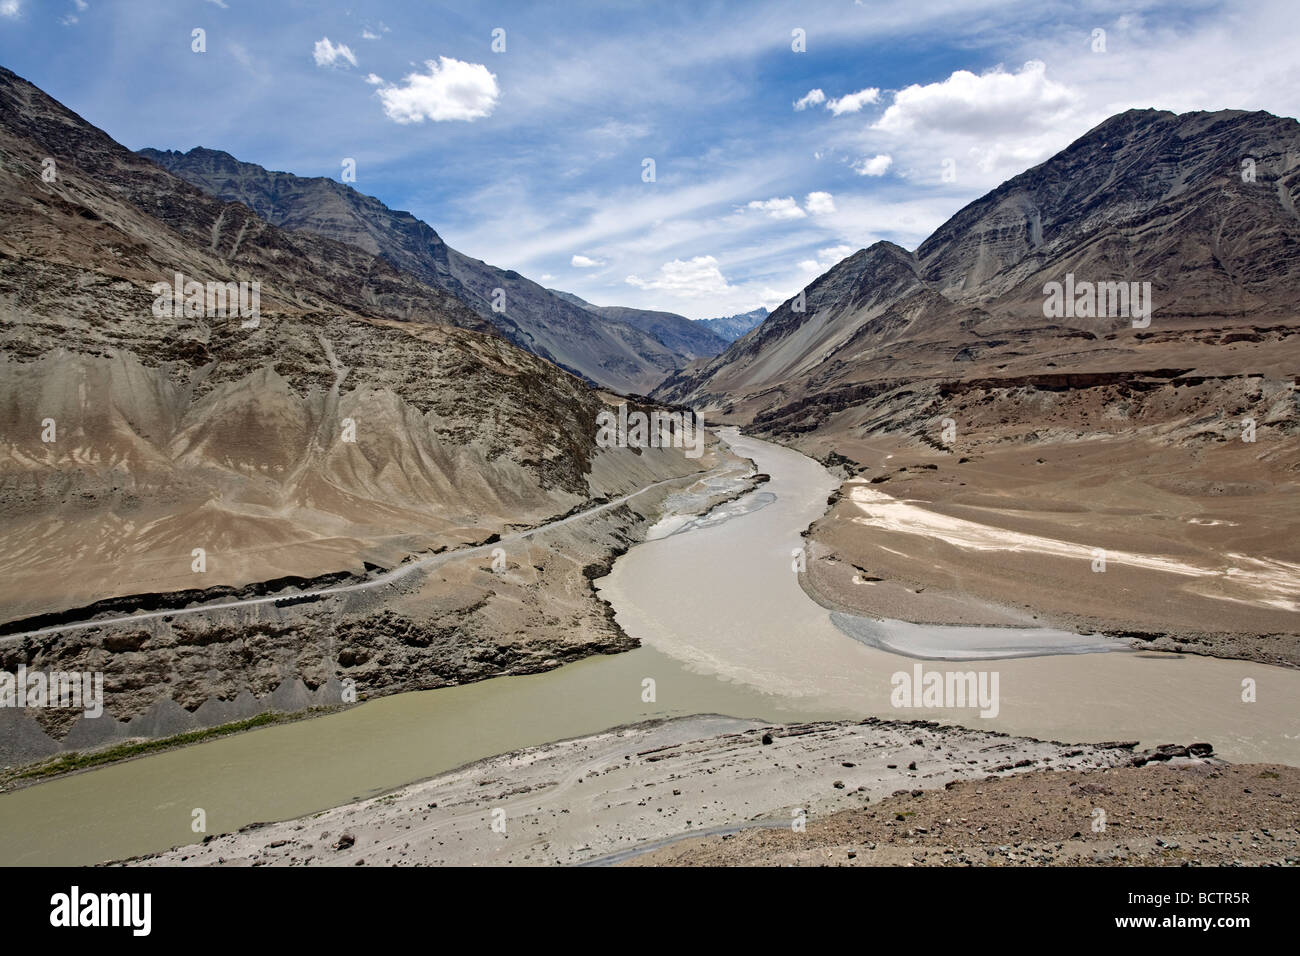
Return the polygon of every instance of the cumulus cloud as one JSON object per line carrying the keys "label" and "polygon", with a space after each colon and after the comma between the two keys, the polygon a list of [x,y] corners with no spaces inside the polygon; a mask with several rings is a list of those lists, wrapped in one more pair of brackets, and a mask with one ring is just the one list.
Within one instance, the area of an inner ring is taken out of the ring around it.
{"label": "cumulus cloud", "polygon": [[853,170],[861,176],[883,176],[892,164],[892,156],[885,154],[879,154],[871,158],[864,158],[851,165]]}
{"label": "cumulus cloud", "polygon": [[21,4],[20,0],[0,0],[0,16],[7,18],[14,19],[18,18],[21,11]]}
{"label": "cumulus cloud", "polygon": [[320,67],[332,67],[345,62],[354,67],[357,66],[357,59],[349,47],[344,44],[332,44],[328,37],[324,37],[314,44],[313,55],[316,65]]}
{"label": "cumulus cloud", "polygon": [[847,244],[841,244],[817,250],[817,258],[804,260],[799,263],[799,268],[806,272],[815,273],[820,272],[838,263],[856,251],[855,247]]}
{"label": "cumulus cloud", "polygon": [[846,113],[857,113],[866,105],[878,102],[880,98],[880,90],[876,88],[867,88],[842,97],[829,100],[825,106],[835,115],[840,115]]}
{"label": "cumulus cloud", "polygon": [[805,213],[792,196],[783,198],[776,198],[760,201],[756,200],[749,202],[747,208],[765,212],[773,219],[784,220],[803,218]]}
{"label": "cumulus cloud", "polygon": [[874,129],[895,133],[925,130],[985,135],[1001,132],[1023,133],[1026,125],[1046,126],[1069,114],[1081,99],[1072,89],[1047,78],[1045,63],[1031,59],[1016,73],[1007,73],[1000,67],[980,75],[963,70],[954,72],[947,80],[929,84],[908,86],[895,94],[893,102],[874,125]]}
{"label": "cumulus cloud", "polygon": [[496,78],[484,65],[468,63],[441,55],[438,62],[426,61],[427,73],[413,73],[404,78],[403,85],[393,85],[380,89],[379,93],[385,113],[390,119],[402,124],[419,122],[428,119],[436,122],[458,120],[470,121],[491,115],[500,94]]}
{"label": "cumulus cloud", "polygon": [[796,111],[801,111],[806,109],[811,106],[820,104],[825,102],[826,98],[824,92],[820,88],[816,88],[809,91],[805,96],[794,102],[793,107]]}
{"label": "cumulus cloud", "polygon": [[571,266],[575,268],[595,268],[604,265],[604,261],[578,254],[574,254],[571,260]]}
{"label": "cumulus cloud", "polygon": [[816,191],[808,194],[805,203],[806,211],[813,215],[821,215],[835,212],[835,206],[832,195],[828,192]]}
{"label": "cumulus cloud", "polygon": [[365,80],[369,85],[382,85],[384,81],[380,76],[372,72],[368,74]]}
{"label": "cumulus cloud", "polygon": [[639,288],[662,291],[671,295],[687,297],[722,294],[733,290],[721,272],[716,259],[710,255],[694,257],[688,261],[676,259],[661,266],[656,277],[651,279],[643,279],[631,274],[624,281]]}

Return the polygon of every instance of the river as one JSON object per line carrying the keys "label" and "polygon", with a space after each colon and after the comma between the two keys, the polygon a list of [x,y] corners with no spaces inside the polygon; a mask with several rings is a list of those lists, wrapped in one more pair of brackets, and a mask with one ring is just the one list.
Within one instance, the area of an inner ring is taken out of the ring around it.
{"label": "river", "polygon": [[[1300,697],[1300,672],[1244,662],[1159,654],[1097,653],[951,664],[900,657],[849,638],[800,588],[791,560],[802,530],[824,512],[827,496],[838,484],[819,464],[790,450],[727,431],[729,442],[772,480],[703,521],[667,520],[656,529],[655,537],[623,555],[597,587],[615,609],[618,622],[644,646],[629,653],[587,659],[544,674],[496,679],[456,688],[396,695],[320,718],[279,725],[69,776],[0,795],[0,864],[82,864],[150,852],[201,838],[190,829],[193,809],[205,810],[208,833],[227,832],[251,822],[286,819],[368,796],[499,753],[654,717],[709,713],[783,721],[878,716],[900,719],[924,718],[1065,741],[1132,739],[1148,744],[1207,740],[1227,759],[1300,763],[1296,702]],[[933,668],[992,671],[998,674],[998,714],[987,718],[970,709],[904,709],[891,705],[891,675]],[[1257,681],[1257,703],[1242,703],[1241,682],[1248,677]],[[646,678],[654,680],[654,701],[643,701]]]}

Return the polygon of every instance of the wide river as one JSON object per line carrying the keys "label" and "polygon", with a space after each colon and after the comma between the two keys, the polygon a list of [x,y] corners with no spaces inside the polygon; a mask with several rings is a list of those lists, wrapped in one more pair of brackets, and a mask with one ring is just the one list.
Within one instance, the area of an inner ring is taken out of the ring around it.
{"label": "wide river", "polygon": [[[1227,759],[1300,763],[1300,672],[1250,663],[1163,654],[1096,653],[963,663],[920,662],[864,645],[843,634],[799,586],[791,553],[838,483],[817,463],[791,450],[727,431],[732,447],[771,476],[771,481],[703,522],[692,522],[629,550],[598,585],[623,627],[645,645],[630,653],[587,659],[544,674],[496,679],[462,687],[392,696],[321,718],[275,726],[70,776],[0,795],[0,864],[82,864],[153,851],[197,840],[190,828],[194,808],[205,809],[208,833],[227,832],[251,822],[286,819],[368,796],[498,753],[654,717],[709,713],[784,721],[869,716],[930,719],[1065,741],[1138,740],[1144,743],[1209,741]],[[895,708],[890,699],[892,674],[912,671],[919,662],[927,670],[985,671],[998,675],[998,714],[983,718],[974,709]],[[1242,679],[1255,680],[1257,701],[1242,702]],[[654,702],[644,702],[646,678],[654,680]]]}

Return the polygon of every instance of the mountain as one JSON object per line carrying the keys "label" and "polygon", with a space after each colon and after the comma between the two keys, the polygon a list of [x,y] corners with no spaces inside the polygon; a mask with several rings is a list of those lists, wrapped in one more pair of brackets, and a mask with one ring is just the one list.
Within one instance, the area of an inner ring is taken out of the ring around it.
{"label": "mountain", "polygon": [[[274,709],[294,710],[339,700],[340,679],[371,695],[547,669],[574,658],[631,647],[592,592],[591,577],[651,519],[626,504],[534,539],[509,541],[509,533],[709,466],[677,449],[605,449],[595,446],[602,397],[571,374],[506,340],[461,300],[353,244],[277,227],[242,202],[218,199],[123,146],[15,74],[0,68],[0,487],[0,635],[71,622],[95,622],[82,630],[0,639],[0,670],[49,667],[103,672],[110,719],[82,721],[65,708],[28,716],[5,707],[0,714],[0,763],[46,755],[62,746],[91,746],[123,737],[165,735]],[[435,571],[415,568],[381,588],[300,600],[302,589],[350,584],[446,550],[449,561]],[[501,556],[456,557],[454,550],[500,537]],[[278,599],[187,614],[194,605],[280,595]],[[108,622],[146,610],[175,612]],[[654,493],[637,499],[653,514]]]}
{"label": "mountain", "polygon": [[516,272],[500,269],[451,249],[431,227],[408,212],[396,211],[346,185],[324,177],[306,178],[240,161],[226,152],[198,147],[186,152],[143,149],[140,154],[210,194],[230,202],[240,202],[269,223],[295,233],[312,233],[355,246],[432,286],[458,297],[512,342],[602,387],[625,393],[646,393],[668,374],[696,356],[677,352],[641,329],[607,317],[598,321],[588,310],[553,293]]}
{"label": "mountain", "polygon": [[1048,625],[1079,633],[1101,632],[1173,649],[1277,663],[1299,659],[1296,594],[1300,592],[1300,304],[1300,122],[1259,112],[1174,113],[1139,109],[1110,118],[1056,155],[964,207],[913,252],[883,241],[849,255],[717,357],[676,373],[655,394],[787,443],[837,469],[844,481],[808,534],[805,591],[832,609],[920,623]]}
{"label": "mountain", "polygon": [[714,333],[704,324],[673,313],[614,306],[604,307],[594,305],[571,293],[549,290],[568,301],[610,321],[634,327],[650,335],[671,351],[690,360],[716,355],[727,347],[727,340]]}
{"label": "mountain", "polygon": [[[1276,343],[1293,344],[1294,292],[1300,285],[1300,123],[1261,112],[1188,113],[1136,110],[1113,117],[1046,162],[1014,178],[961,210],[913,252],[882,241],[847,258],[809,285],[801,295],[783,304],[759,328],[707,363],[674,374],[655,393],[670,400],[705,403],[771,434],[797,434],[823,428],[841,412],[877,427],[916,429],[954,388],[965,394],[1030,380],[1068,382],[1067,376],[1129,375],[1140,370],[1179,367],[1213,373],[1286,372]],[[1132,318],[1044,317],[1046,284],[1066,282],[1068,274],[1082,282],[1149,282],[1155,314],[1145,328]],[[1255,181],[1243,182],[1242,161],[1254,159]]]}
{"label": "mountain", "polygon": [[751,311],[731,316],[696,321],[726,341],[731,342],[743,336],[763,322],[769,313],[765,307],[761,306]]}
{"label": "mountain", "polygon": [[[269,225],[241,204],[214,198],[122,147],[12,73],[0,73],[4,237],[0,238],[5,456],[2,470],[11,494],[5,539],[5,606],[34,607],[112,589],[164,590],[172,579],[193,580],[164,557],[218,537],[247,553],[237,562],[215,560],[209,581],[255,580],[293,569],[314,573],[342,559],[333,556],[390,530],[395,537],[444,529],[458,511],[497,521],[547,513],[585,496],[597,400],[581,382],[499,338],[463,303],[354,246]],[[257,281],[261,289],[258,325],[247,329],[237,317],[159,315],[155,282],[171,286],[177,272],[200,281]],[[301,563],[267,545],[303,540]],[[357,423],[355,444],[338,441],[339,423],[349,417]],[[87,567],[70,576],[63,556],[81,551]],[[75,524],[61,519],[69,492],[77,498]],[[56,441],[42,442],[40,422],[54,418]],[[55,181],[42,180],[44,158],[54,158]]]}

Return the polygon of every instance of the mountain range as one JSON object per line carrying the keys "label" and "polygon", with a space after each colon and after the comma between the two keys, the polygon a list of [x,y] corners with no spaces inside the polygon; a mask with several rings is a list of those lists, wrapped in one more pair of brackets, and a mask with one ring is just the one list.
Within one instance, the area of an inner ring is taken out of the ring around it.
{"label": "mountain range", "polygon": [[571,293],[555,292],[561,297],[607,320],[624,324],[640,329],[688,360],[714,356],[726,348],[729,340],[711,331],[707,324],[710,320],[694,321],[674,313],[613,306],[606,307],[596,306]]}
{"label": "mountain range", "polygon": [[[1287,372],[1274,345],[1292,334],[1289,327],[1252,329],[1295,314],[1293,291],[1300,288],[1300,125],[1293,119],[1236,111],[1177,115],[1157,110],[1134,110],[1112,117],[1058,154],[965,207],[912,252],[884,240],[845,258],[718,356],[675,373],[654,392],[662,398],[713,408],[771,435],[838,426],[888,417],[895,427],[916,427],[941,390],[976,380],[1015,382],[1028,376],[1107,375],[1170,367]],[[1082,282],[1149,282],[1155,312],[1146,328],[1127,317],[1045,317],[1045,285],[1065,282],[1068,274]],[[909,408],[901,417],[890,412],[905,391]]]}
{"label": "mountain range", "polygon": [[1055,155],[959,210],[913,252],[883,240],[846,257],[720,354],[677,371],[652,394],[816,456],[846,478],[825,517],[809,528],[805,589],[830,608],[923,623],[1040,624],[1149,640],[1170,648],[1289,663],[1300,654],[1295,597],[1300,576],[1300,224],[1300,122],[1266,113],[1132,110],[1110,118]]}
{"label": "mountain range", "polygon": [[[69,622],[97,622],[87,628],[0,641],[0,669],[62,667],[104,672],[110,720],[83,721],[69,732],[70,712],[0,713],[0,758],[6,762],[130,736],[164,735],[259,713],[337,702],[341,675],[372,694],[551,668],[585,654],[631,646],[596,600],[587,571],[610,559],[648,518],[626,503],[534,543],[515,540],[498,561],[462,559],[435,573],[408,573],[400,585],[319,601],[291,600],[297,589],[355,583],[424,555],[507,538],[512,533],[712,466],[672,448],[597,448],[596,417],[607,403],[590,384],[511,339],[574,332],[572,358],[590,330],[599,349],[626,339],[670,364],[679,360],[647,335],[561,301],[530,282],[460,259],[410,216],[356,216],[347,203],[365,198],[304,180],[340,239],[303,227],[297,180],[277,180],[277,191],[233,200],[216,197],[121,144],[14,73],[0,68],[0,480],[6,506],[0,522],[0,626],[6,635]],[[555,323],[526,332],[478,309],[485,284],[500,281],[519,302],[555,303]],[[277,594],[288,587],[288,599],[188,616],[135,617],[136,612]],[[648,365],[627,352],[628,385],[653,383]],[[386,258],[362,247],[378,243],[353,231],[369,225],[392,241]],[[412,243],[405,257],[393,252],[399,239]]]}
{"label": "mountain range", "polygon": [[716,334],[725,340],[730,342],[744,335],[764,321],[769,313],[765,307],[761,306],[748,312],[730,316],[698,320]]}
{"label": "mountain range", "polygon": [[242,203],[267,222],[292,232],[319,235],[360,248],[434,288],[456,296],[511,342],[595,384],[621,393],[646,394],[668,374],[698,357],[716,354],[727,344],[702,328],[692,328],[684,317],[626,309],[600,309],[573,297],[547,289],[512,270],[500,269],[449,248],[434,229],[408,212],[393,210],[347,185],[325,177],[306,178],[240,161],[222,151],[197,147],[186,152],[145,149],[139,153],[188,182],[225,201]]}
{"label": "mountain range", "polygon": [[[675,449],[597,449],[595,418],[620,393],[693,408],[813,454],[852,482],[810,533],[807,588],[834,607],[861,607],[870,578],[874,613],[902,616],[952,593],[1032,606],[1074,628],[1122,618],[1130,630],[1289,632],[1282,599],[1250,608],[1156,584],[1126,590],[1123,575],[1079,577],[1076,560],[1005,559],[928,540],[886,548],[866,498],[882,484],[894,501],[922,501],[937,514],[1035,535],[1202,561],[1247,555],[1284,585],[1297,562],[1294,504],[1299,466],[1300,123],[1264,113],[1126,111],[961,210],[912,252],[882,240],[847,257],[777,309],[697,322],[671,312],[596,305],[456,252],[427,224],[336,181],[272,172],[212,149],[132,152],[10,71],[0,72],[0,481],[8,508],[0,524],[0,624],[195,602],[396,568],[418,555],[480,542],[716,465],[720,451],[692,461]],[[322,612],[312,604],[101,628],[6,647],[0,666],[103,663],[119,697],[117,715],[160,733],[227,718],[240,694],[315,693],[346,672],[377,693],[542,669],[585,654],[630,646],[593,594],[590,580],[653,519],[653,496],[638,508],[621,503],[592,524],[506,554],[508,575],[469,564]],[[1153,308],[1099,315],[1083,294],[1114,282]],[[257,289],[255,315],[213,309],[210,287],[231,283]]]}

